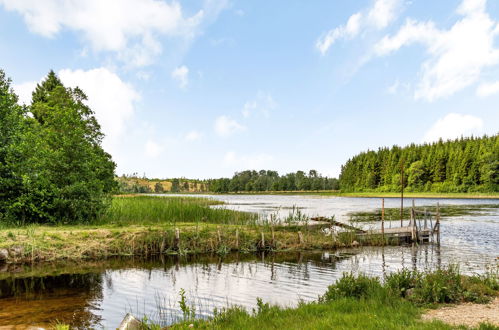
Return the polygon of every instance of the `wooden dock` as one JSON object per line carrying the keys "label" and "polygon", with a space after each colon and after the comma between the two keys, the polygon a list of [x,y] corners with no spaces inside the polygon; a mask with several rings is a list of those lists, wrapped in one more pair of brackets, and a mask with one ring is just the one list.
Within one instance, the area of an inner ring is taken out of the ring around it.
{"label": "wooden dock", "polygon": [[[422,211],[417,211],[413,201],[410,216],[410,220],[408,225],[394,228],[385,228],[384,211],[384,199],[382,199],[381,228],[379,229],[365,230],[347,224],[323,217],[312,218],[311,220],[323,222],[328,222],[332,227],[335,226],[354,232],[360,240],[369,236],[376,235],[381,235],[386,240],[397,240],[401,242],[417,242],[421,243],[426,242],[440,242],[440,212],[438,202],[437,205],[436,213],[429,212],[425,209]],[[401,219],[401,224],[403,224],[403,219]]]}

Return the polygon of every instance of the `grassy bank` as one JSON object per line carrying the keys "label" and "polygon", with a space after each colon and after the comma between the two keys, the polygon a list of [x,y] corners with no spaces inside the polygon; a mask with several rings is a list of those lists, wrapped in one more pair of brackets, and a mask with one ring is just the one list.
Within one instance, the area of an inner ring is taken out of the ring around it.
{"label": "grassy bank", "polygon": [[[185,321],[170,328],[179,329],[192,327],[203,329],[372,329],[452,329],[456,328],[438,321],[421,321],[421,315],[425,308],[439,306],[443,304],[467,302],[486,303],[498,295],[499,283],[497,272],[491,272],[481,276],[465,276],[460,274],[457,268],[452,267],[427,273],[404,270],[388,275],[383,283],[379,278],[370,278],[363,275],[355,276],[351,274],[346,274],[327,289],[326,293],[315,302],[301,304],[296,308],[284,308],[267,304],[259,300],[256,308],[251,313],[239,307],[232,307],[215,313],[214,317],[208,320],[196,320],[188,303],[184,300],[184,313]],[[480,324],[479,329],[498,329],[494,325]],[[144,325],[145,329],[160,329],[157,325]]]}
{"label": "grassy bank", "polygon": [[0,258],[9,263],[17,263],[60,260],[99,259],[114,256],[147,256],[161,254],[171,254],[216,253],[222,255],[234,251],[246,252],[333,249],[338,247],[353,246],[360,244],[372,245],[389,244],[377,236],[372,236],[363,241],[356,242],[355,234],[346,232],[334,237],[325,235],[320,225],[294,224],[292,220],[286,225],[273,225],[268,222],[259,222],[254,214],[240,212],[219,208],[210,208],[214,201],[197,198],[166,198],[146,196],[114,198],[108,211],[93,223],[78,225],[61,225],[53,226],[31,225],[23,227],[5,226],[0,231]]}

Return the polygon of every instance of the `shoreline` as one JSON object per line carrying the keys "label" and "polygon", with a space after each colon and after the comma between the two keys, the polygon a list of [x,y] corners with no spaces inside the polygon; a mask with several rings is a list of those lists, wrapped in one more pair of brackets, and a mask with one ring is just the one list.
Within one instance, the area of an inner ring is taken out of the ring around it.
{"label": "shoreline", "polygon": [[347,232],[334,238],[323,234],[321,225],[297,226],[278,226],[230,225],[179,223],[175,225],[156,225],[144,226],[136,225],[123,227],[107,226],[61,226],[57,227],[45,226],[32,226],[24,228],[0,229],[0,264],[24,264],[59,261],[76,261],[83,260],[96,261],[118,256],[133,256],[142,258],[159,255],[181,255],[214,254],[225,255],[231,252],[248,253],[272,251],[273,252],[326,251],[349,247],[388,245],[399,245],[395,242],[384,241],[380,235],[373,235],[361,240],[352,233]]}
{"label": "shoreline", "polygon": [[[400,193],[386,192],[350,192],[328,191],[256,191],[254,192],[229,192],[225,193],[205,192],[168,192],[157,194],[152,193],[152,195],[166,195],[164,196],[173,195],[242,195],[240,196],[249,195],[287,195],[320,196],[349,197],[347,198],[400,198]],[[454,193],[410,192],[404,192],[404,199],[416,198],[423,199],[499,199],[499,193]],[[151,193],[147,193],[146,195],[151,195]]]}

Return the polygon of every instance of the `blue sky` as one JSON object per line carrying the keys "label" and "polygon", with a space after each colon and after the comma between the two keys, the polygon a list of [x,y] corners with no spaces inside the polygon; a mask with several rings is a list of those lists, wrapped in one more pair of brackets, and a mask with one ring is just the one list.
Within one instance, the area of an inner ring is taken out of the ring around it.
{"label": "blue sky", "polygon": [[154,0],[91,0],[85,1],[45,0],[0,0],[0,67],[12,78],[16,92],[27,103],[34,87],[50,69],[56,71],[67,86],[80,86],[86,93],[106,136],[104,146],[118,164],[117,174],[137,172],[152,177],[178,177],[201,178],[231,176],[234,171],[249,169],[274,169],[283,173],[314,168],[327,175],[337,176],[343,163],[358,152],[383,146],[402,145],[469,135],[496,134],[499,126],[499,5],[497,1],[469,0],[415,1],[393,0],[325,1],[249,1],[227,0],[166,1]]}

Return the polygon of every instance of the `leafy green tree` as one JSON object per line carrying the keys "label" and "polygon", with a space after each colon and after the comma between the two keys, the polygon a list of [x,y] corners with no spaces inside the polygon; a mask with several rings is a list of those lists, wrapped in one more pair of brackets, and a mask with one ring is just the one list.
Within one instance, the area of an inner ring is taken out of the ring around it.
{"label": "leafy green tree", "polygon": [[408,185],[415,188],[419,189],[424,185],[425,181],[425,170],[424,166],[423,161],[419,160],[414,162],[413,162],[409,168],[407,175],[408,175]]}
{"label": "leafy green tree", "polygon": [[156,182],[154,189],[155,193],[163,193],[164,191],[163,184],[162,186],[161,182]]}
{"label": "leafy green tree", "polygon": [[92,110],[86,105],[87,97],[79,88],[72,89],[64,87],[52,70],[45,80],[39,84],[33,94],[33,100],[30,108],[34,119],[32,130],[36,132],[44,143],[38,152],[37,161],[41,168],[47,181],[44,185],[47,192],[53,198],[46,205],[47,216],[45,221],[80,222],[85,222],[93,219],[106,207],[107,197],[116,187],[114,176],[115,164],[112,160],[110,155],[103,150],[101,146],[103,135]]}
{"label": "leafy green tree", "polygon": [[21,156],[19,150],[20,144],[22,143],[23,123],[23,110],[17,103],[18,99],[11,87],[11,81],[5,75],[4,71],[0,69],[0,221],[10,216],[9,211],[10,206],[18,197],[22,195],[22,179],[17,169]]}

